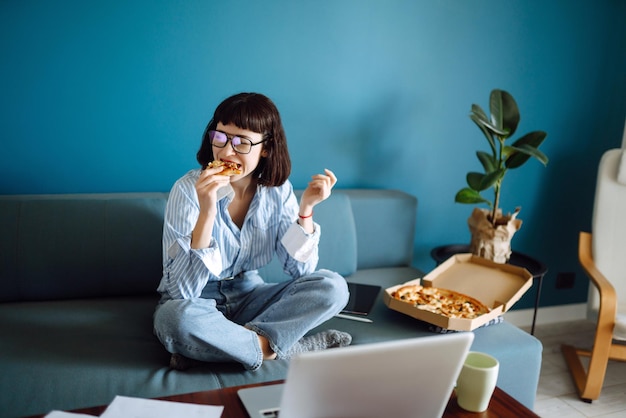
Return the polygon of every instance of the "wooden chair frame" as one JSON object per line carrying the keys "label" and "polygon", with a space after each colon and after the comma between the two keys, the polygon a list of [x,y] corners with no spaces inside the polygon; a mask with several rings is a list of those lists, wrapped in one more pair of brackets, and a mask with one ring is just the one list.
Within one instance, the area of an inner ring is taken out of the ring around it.
{"label": "wooden chair frame", "polygon": [[[606,277],[596,267],[592,254],[592,233],[581,232],[579,236],[579,260],[583,268],[589,276],[592,284],[598,289],[600,301],[593,348],[589,350],[578,349],[570,345],[562,345],[562,351],[578,392],[579,397],[584,401],[589,403],[599,398],[606,372],[608,361],[613,360],[626,361],[626,345],[613,342],[613,332],[617,310],[617,297],[614,287]],[[581,360],[580,356],[590,357],[589,366],[586,372]]]}

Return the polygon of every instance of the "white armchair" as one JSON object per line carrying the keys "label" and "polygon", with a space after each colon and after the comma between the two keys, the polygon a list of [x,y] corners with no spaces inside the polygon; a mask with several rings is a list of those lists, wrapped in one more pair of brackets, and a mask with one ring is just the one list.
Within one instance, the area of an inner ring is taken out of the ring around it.
{"label": "white armchair", "polygon": [[[562,351],[581,399],[588,402],[599,398],[609,360],[626,361],[626,149],[613,149],[604,153],[599,165],[594,204],[592,224],[592,233],[581,232],[579,238],[579,261],[591,280],[588,303],[588,317],[597,322],[595,336],[592,350],[577,349],[569,345],[562,346]],[[579,356],[589,357],[589,363],[586,369]]]}

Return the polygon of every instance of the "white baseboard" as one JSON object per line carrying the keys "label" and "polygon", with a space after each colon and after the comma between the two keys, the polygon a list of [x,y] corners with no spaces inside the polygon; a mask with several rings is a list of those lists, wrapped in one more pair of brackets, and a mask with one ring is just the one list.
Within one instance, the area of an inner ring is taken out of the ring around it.
{"label": "white baseboard", "polygon": [[[539,308],[537,312],[536,326],[561,322],[573,321],[586,319],[587,311],[587,303],[581,303]],[[509,322],[519,327],[530,327],[532,324],[534,309],[530,308],[528,309],[514,310],[510,311],[505,314],[505,319]]]}

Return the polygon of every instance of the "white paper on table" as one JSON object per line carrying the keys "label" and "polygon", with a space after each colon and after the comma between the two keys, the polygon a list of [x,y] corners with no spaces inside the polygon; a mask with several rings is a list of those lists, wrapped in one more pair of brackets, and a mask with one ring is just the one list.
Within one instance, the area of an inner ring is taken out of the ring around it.
{"label": "white paper on table", "polygon": [[215,406],[157,400],[119,396],[117,395],[101,416],[103,418],[169,418],[174,417],[197,418],[220,418],[224,408],[223,406]]}
{"label": "white paper on table", "polygon": [[67,412],[59,411],[51,411],[51,412],[47,414],[44,418],[94,418],[94,416],[85,414]]}

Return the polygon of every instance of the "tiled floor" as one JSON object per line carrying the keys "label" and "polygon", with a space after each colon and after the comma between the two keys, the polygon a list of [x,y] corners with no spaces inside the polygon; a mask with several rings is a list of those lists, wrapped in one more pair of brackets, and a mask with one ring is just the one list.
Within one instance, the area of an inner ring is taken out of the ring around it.
{"label": "tiled floor", "polygon": [[542,367],[535,408],[535,412],[542,417],[576,418],[583,417],[601,417],[605,418],[626,417],[626,362],[610,362],[600,398],[590,404],[582,401],[577,397],[574,385],[562,355],[560,347],[563,342],[582,348],[591,346],[594,324],[588,321],[576,321],[564,323],[544,325],[538,325],[535,330],[535,336],[541,340],[544,346]]}

